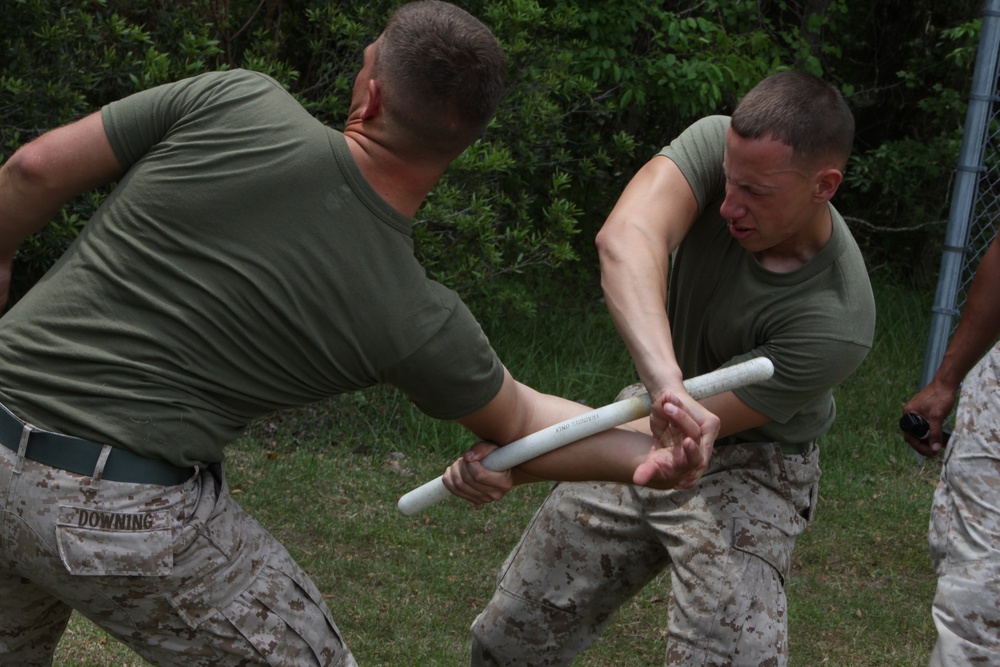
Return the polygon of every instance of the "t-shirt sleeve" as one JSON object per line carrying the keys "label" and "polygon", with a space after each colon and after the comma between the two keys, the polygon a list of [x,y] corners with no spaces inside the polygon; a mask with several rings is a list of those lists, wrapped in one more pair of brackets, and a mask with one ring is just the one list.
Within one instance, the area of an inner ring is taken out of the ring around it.
{"label": "t-shirt sleeve", "polygon": [[729,126],[729,117],[717,115],[703,118],[695,122],[678,135],[672,142],[661,150],[659,154],[673,160],[687,180],[697,200],[700,210],[704,210],[725,186],[725,176],[723,166],[725,146],[725,136]]}
{"label": "t-shirt sleeve", "polygon": [[497,395],[503,382],[504,368],[487,337],[470,311],[460,300],[456,300],[441,328],[409,356],[383,371],[382,381],[395,386],[405,393],[421,411],[434,418],[452,420],[466,416],[483,407]]}
{"label": "t-shirt sleeve", "polygon": [[764,356],[775,362],[775,375],[768,381],[735,389],[734,394],[749,407],[765,415],[778,424],[785,424],[795,416],[818,401],[824,401],[832,390],[855,371],[870,351],[869,347],[855,341],[818,337],[812,338],[801,337],[786,341],[777,338],[761,348],[733,358],[726,366]]}
{"label": "t-shirt sleeve", "polygon": [[757,436],[770,440],[802,442],[817,437],[827,429],[836,415],[832,391],[859,368],[871,349],[875,323],[874,301],[861,258],[847,252],[840,262],[823,273],[825,288],[802,294],[787,305],[785,311],[771,321],[770,332],[759,346],[728,361],[726,365],[765,355],[774,362],[775,374],[770,380],[734,390],[735,395],[748,406],[774,420],[756,430]]}
{"label": "t-shirt sleeve", "polygon": [[167,137],[172,128],[188,116],[211,102],[226,85],[233,83],[281,87],[273,79],[262,74],[245,70],[231,70],[218,72],[211,72],[144,90],[105,105],[101,110],[102,120],[113,150],[120,163],[128,169]]}

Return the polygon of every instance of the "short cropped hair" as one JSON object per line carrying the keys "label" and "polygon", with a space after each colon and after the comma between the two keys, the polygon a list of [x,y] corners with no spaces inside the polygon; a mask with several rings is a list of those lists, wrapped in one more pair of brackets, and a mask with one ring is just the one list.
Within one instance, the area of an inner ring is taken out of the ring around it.
{"label": "short cropped hair", "polygon": [[372,76],[382,84],[384,106],[388,118],[395,122],[406,135],[402,141],[416,150],[440,153],[460,152],[482,134],[498,108],[506,80],[506,59],[497,41],[489,29],[469,13],[449,3],[436,0],[425,0],[402,5],[390,18],[382,34],[374,59]]}
{"label": "short cropped hair", "polygon": [[771,75],[759,83],[743,97],[732,114],[731,127],[736,134],[745,139],[774,139],[789,145],[793,151],[793,159],[801,163],[815,166],[823,162],[831,162],[843,171],[850,154],[853,143],[855,124],[853,116],[844,98],[836,87],[807,72],[791,70]]}

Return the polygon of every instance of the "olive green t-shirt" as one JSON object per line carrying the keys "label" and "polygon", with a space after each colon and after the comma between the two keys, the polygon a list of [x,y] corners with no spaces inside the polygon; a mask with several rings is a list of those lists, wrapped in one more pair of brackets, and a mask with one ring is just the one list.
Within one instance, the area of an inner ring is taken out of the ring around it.
{"label": "olive green t-shirt", "polygon": [[398,386],[426,413],[445,420],[464,416],[487,404],[499,391],[504,370],[475,319],[454,292],[428,279],[413,254],[410,219],[392,208],[371,189],[351,157],[344,136],[315,119],[273,80],[258,73],[239,71],[212,73],[145,91],[106,106],[101,115],[116,158],[128,171],[57,265],[0,322],[0,402],[39,427],[122,447],[184,466],[221,461],[224,444],[238,436],[252,419],[267,413],[382,382]]}
{"label": "olive green t-shirt", "polygon": [[874,336],[875,304],[866,268],[859,249],[840,214],[831,206],[834,233],[825,247],[803,267],[789,273],[775,273],[764,268],[730,234],[719,209],[725,195],[724,148],[729,117],[713,116],[694,123],[659,153],[674,161],[692,186],[701,214],[677,250],[671,271],[668,300],[668,311],[676,356],[686,378],[759,356],[771,358],[776,371],[770,380],[734,391],[746,405],[774,420],[758,428],[740,434],[740,438],[795,444],[811,441],[826,432],[836,417],[832,389],[856,370],[870,350]]}

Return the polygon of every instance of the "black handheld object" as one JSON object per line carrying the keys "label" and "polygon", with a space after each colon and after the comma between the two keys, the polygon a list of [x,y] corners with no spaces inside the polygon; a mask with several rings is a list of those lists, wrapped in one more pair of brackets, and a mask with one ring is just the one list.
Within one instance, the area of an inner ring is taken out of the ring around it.
{"label": "black handheld object", "polygon": [[[927,438],[929,434],[929,424],[927,420],[918,414],[912,413],[906,413],[900,418],[899,425],[900,429],[909,435],[919,440],[923,440]],[[942,436],[943,444],[947,444],[951,431],[947,429],[942,429]]]}

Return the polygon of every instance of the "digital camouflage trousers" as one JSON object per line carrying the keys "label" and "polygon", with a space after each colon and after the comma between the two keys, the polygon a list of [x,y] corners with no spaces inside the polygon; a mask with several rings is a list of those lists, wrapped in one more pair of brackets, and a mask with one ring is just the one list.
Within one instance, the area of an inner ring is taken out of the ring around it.
{"label": "digital camouflage trousers", "polygon": [[955,428],[948,445],[931,512],[929,548],[939,578],[932,611],[938,637],[931,659],[931,667],[1000,666],[1000,347],[998,343],[977,365],[964,380],[956,414]]}
{"label": "digital camouflage trousers", "polygon": [[0,664],[21,666],[48,665],[74,608],[154,665],[200,666],[265,665],[352,667],[356,664],[316,587],[281,545],[231,498],[219,465],[201,471],[184,484],[173,486],[111,482],[94,477],[77,475],[30,461],[0,446]]}
{"label": "digital camouflage trousers", "polygon": [[819,477],[818,448],[811,443],[803,454],[784,454],[775,443],[742,443],[716,447],[706,473],[694,490],[659,491],[627,485],[591,483],[564,483],[557,485],[534,517],[500,571],[494,596],[473,624],[471,666],[564,666],[598,638],[619,607],[665,570],[670,576],[665,665],[783,667],[787,662],[787,619],[784,586],[796,537],[807,527],[816,498]]}

